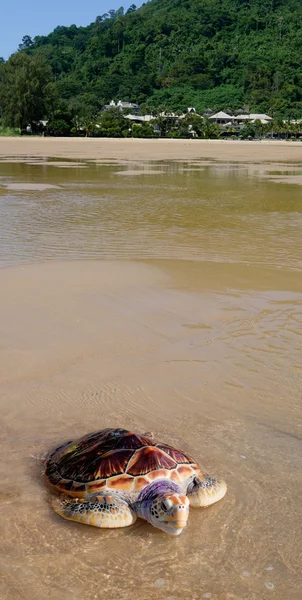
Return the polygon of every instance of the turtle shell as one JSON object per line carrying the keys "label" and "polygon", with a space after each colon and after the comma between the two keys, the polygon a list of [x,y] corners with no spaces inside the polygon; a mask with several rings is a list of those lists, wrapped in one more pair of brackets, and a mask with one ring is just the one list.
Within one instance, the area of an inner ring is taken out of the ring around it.
{"label": "turtle shell", "polygon": [[200,471],[193,458],[181,451],[166,444],[156,443],[148,437],[131,432],[124,429],[106,429],[89,434],[75,441],[68,442],[51,453],[46,462],[45,471],[48,481],[58,489],[71,496],[82,497],[102,491],[104,487],[131,493],[137,493],[156,479],[170,479],[179,484],[193,475],[200,475]]}

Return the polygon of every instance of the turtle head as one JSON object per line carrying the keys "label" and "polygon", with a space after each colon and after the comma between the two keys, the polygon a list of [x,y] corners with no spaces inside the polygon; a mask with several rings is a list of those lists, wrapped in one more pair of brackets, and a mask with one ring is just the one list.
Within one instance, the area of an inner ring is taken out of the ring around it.
{"label": "turtle head", "polygon": [[139,516],[144,518],[155,527],[171,535],[179,535],[187,524],[189,513],[189,500],[186,495],[181,493],[177,485],[172,482],[160,481],[152,484],[143,490],[140,495],[138,500],[139,504],[138,510]]}
{"label": "turtle head", "polygon": [[187,524],[189,513],[189,499],[184,495],[177,493],[170,493],[157,496],[150,505],[150,522],[154,526],[171,535],[179,535]]}

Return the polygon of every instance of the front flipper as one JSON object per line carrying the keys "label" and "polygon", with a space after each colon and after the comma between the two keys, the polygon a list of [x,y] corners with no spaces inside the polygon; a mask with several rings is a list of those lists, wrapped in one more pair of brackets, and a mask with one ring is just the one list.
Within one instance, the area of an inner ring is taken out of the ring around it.
{"label": "front flipper", "polygon": [[114,528],[125,527],[133,524],[137,518],[136,514],[127,502],[119,498],[114,498],[110,496],[99,496],[95,499],[83,502],[65,497],[63,499],[55,498],[52,504],[55,511],[65,519],[102,528]]}
{"label": "front flipper", "polygon": [[187,493],[190,502],[190,506],[195,507],[205,507],[210,505],[218,501],[223,498],[227,490],[227,485],[224,480],[215,478],[206,474],[201,477],[195,477],[190,485],[188,486]]}

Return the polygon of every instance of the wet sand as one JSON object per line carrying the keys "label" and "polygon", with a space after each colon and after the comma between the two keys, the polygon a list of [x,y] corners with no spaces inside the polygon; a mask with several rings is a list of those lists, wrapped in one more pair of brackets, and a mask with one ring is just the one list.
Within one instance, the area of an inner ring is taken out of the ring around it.
{"label": "wet sand", "polygon": [[[302,370],[301,362],[302,310],[301,192],[297,185],[279,185],[251,173],[248,166],[203,164],[164,162],[156,175],[152,164],[92,165],[78,171],[76,165],[32,164],[19,160],[0,163],[0,314],[1,490],[2,518],[1,522],[0,597],[6,600],[90,600],[106,597],[113,600],[151,599],[166,600],[301,600],[301,569],[302,415],[301,404]],[[53,513],[37,456],[64,441],[107,426],[120,426],[138,431],[153,431],[157,439],[179,447],[194,456],[204,470],[227,479],[228,493],[221,502],[205,510],[192,509],[187,528],[179,538],[171,538],[141,521],[124,530],[101,530],[65,521]],[[291,171],[272,169],[275,178]]]}
{"label": "wet sand", "polygon": [[33,156],[38,157],[57,157],[61,158],[82,159],[122,160],[129,161],[133,160],[144,161],[177,159],[181,160],[201,158],[206,158],[224,161],[246,161],[256,163],[274,161],[302,161],[302,143],[298,142],[274,141],[267,141],[255,142],[251,141],[199,140],[110,139],[100,138],[96,139],[88,138],[82,139],[76,138],[0,137],[0,156],[21,157]]}
{"label": "wet sand", "polygon": [[[2,598],[20,600],[100,598],[104,594],[113,599],[182,598],[225,600],[254,600],[270,598],[296,600],[300,599],[301,533],[301,447],[302,417],[299,402],[301,387],[301,294],[278,292],[278,273],[271,281],[272,292],[257,290],[257,275],[250,273],[247,288],[255,287],[254,292],[234,291],[231,303],[224,298],[223,266],[216,265],[216,276],[208,290],[205,281],[210,268],[202,263],[152,262],[85,261],[16,267],[0,271],[1,301],[1,348],[0,381],[2,425],[1,446],[1,499],[6,517],[1,523],[2,565]],[[63,441],[106,426],[121,426],[139,431],[152,430],[157,438],[178,446],[192,454],[206,470],[225,477],[230,487],[224,500],[206,510],[191,509],[189,524],[180,538],[172,539],[140,521],[125,530],[100,530],[66,522],[53,513],[41,474],[41,464],[30,456],[45,452]]]}

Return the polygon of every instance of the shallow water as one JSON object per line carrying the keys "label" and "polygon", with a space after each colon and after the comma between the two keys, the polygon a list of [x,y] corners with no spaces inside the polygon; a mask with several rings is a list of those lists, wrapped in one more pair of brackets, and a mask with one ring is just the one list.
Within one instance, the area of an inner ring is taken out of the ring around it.
{"label": "shallow water", "polygon": [[60,159],[57,168],[53,160],[48,163],[0,163],[0,227],[1,251],[0,266],[50,259],[105,258],[172,258],[258,265],[272,267],[301,268],[300,244],[302,223],[301,187],[272,183],[250,174],[249,165],[212,166],[188,167],[189,163],[156,163],[143,168],[141,164],[125,166],[105,166],[86,163],[90,167],[76,169],[73,161],[69,171]]}
{"label": "shallow water", "polygon": [[[0,271],[1,303],[0,320],[1,476],[2,528],[1,597],[26,600],[55,599],[131,598],[241,600],[297,600],[301,598],[301,487],[302,282],[301,275],[302,187],[271,182],[243,166],[156,162],[149,165],[100,165],[62,161],[37,164],[32,158],[25,162],[0,162],[0,267],[11,267]],[[63,441],[106,426],[123,426],[139,431],[152,430],[157,438],[185,449],[207,470],[226,478],[229,488],[225,499],[206,510],[191,509],[188,527],[178,539],[170,538],[140,521],[127,530],[103,531],[64,521],[52,512],[47,491],[40,475],[42,465],[31,456],[44,452]]]}

